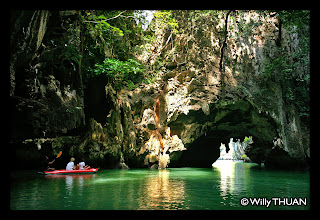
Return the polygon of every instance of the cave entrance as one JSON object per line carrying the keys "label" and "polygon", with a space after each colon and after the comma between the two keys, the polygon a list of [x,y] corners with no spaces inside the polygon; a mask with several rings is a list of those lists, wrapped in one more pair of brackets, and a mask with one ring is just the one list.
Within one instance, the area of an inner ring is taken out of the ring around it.
{"label": "cave entrance", "polygon": [[107,115],[112,107],[112,103],[109,97],[106,97],[106,93],[105,88],[107,82],[105,78],[99,76],[89,80],[84,91],[85,96],[84,94],[85,109],[84,109],[86,117],[86,121],[88,122],[89,118],[94,118],[97,122],[102,124],[103,126],[106,122]]}
{"label": "cave entrance", "polygon": [[[239,146],[235,144],[240,138],[240,142],[242,142],[245,136],[241,137],[236,137],[230,138],[230,135],[226,135],[225,131],[214,131],[216,132],[211,132],[201,136],[187,147],[187,150],[182,152],[180,157],[178,161],[174,161],[169,165],[172,167],[191,167],[206,168],[210,168],[215,161],[221,156],[221,146],[225,147],[224,148],[225,154],[225,159],[231,160],[236,159],[244,155],[244,149],[234,149]],[[234,152],[232,154],[231,147]],[[229,143],[231,146],[230,148]]]}
{"label": "cave entrance", "polygon": [[[254,162],[259,163],[265,160],[266,156],[273,146],[273,140],[277,135],[277,124],[271,116],[254,107],[249,101],[241,100],[236,102],[222,103],[215,103],[210,106],[210,114],[206,115],[201,111],[190,111],[188,115],[182,114],[174,121],[169,124],[171,131],[171,135],[177,135],[180,139],[189,141],[193,139],[192,143],[185,144],[186,150],[172,156],[170,166],[177,167],[205,167],[209,168],[219,157],[220,153],[220,147],[221,143],[225,144],[226,152],[230,151],[228,146],[231,137],[235,143],[239,138],[241,142],[247,136],[252,136],[254,143],[246,151],[246,155]],[[202,127],[198,125],[203,125],[210,122],[210,126]],[[197,134],[201,132],[202,135],[198,137]],[[197,129],[191,129],[194,125]]]}
{"label": "cave entrance", "polygon": [[213,162],[214,162],[219,158],[220,154],[220,148],[221,143],[229,143],[229,139],[221,138],[217,132],[215,135],[208,133],[201,136],[187,147],[187,150],[182,152],[180,157],[177,161],[173,161],[170,163],[170,167],[189,167],[210,168]]}

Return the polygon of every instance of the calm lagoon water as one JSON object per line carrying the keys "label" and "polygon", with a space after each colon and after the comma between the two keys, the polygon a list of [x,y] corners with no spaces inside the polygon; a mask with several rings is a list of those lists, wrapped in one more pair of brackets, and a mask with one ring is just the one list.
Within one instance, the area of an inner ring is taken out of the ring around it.
{"label": "calm lagoon water", "polygon": [[[16,171],[11,173],[10,194],[10,209],[15,210],[217,210],[282,209],[310,209],[310,177],[309,172],[285,171],[277,171],[260,168],[255,164],[243,163],[228,161],[224,161],[212,168],[169,168],[165,170],[134,169],[126,170],[100,170],[97,174],[83,175],[73,175],[47,176],[38,174],[34,171]],[[293,203],[291,198],[306,198],[307,205]],[[250,204],[249,199],[255,197],[261,199],[259,204]],[[243,197],[248,198],[249,203],[245,206],[240,205]],[[281,199],[286,202],[273,201],[272,197]],[[266,207],[266,200],[271,201],[270,206]]]}

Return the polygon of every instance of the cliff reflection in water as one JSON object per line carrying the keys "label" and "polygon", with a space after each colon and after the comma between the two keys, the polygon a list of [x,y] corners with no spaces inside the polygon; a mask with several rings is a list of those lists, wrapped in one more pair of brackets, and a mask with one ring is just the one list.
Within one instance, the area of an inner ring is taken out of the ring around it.
{"label": "cliff reflection in water", "polygon": [[231,196],[239,195],[243,195],[245,191],[250,191],[250,184],[251,180],[250,175],[250,168],[258,165],[254,163],[245,163],[236,161],[228,160],[218,160],[212,165],[215,171],[216,170],[220,172],[220,195],[223,200],[227,199]]}
{"label": "cliff reflection in water", "polygon": [[255,169],[258,165],[250,163],[235,162],[228,160],[215,163],[213,169],[205,168],[169,168],[165,170],[134,169],[128,170],[102,170],[95,174],[86,176],[80,175],[52,176],[39,176],[38,174],[25,171],[13,173],[11,178],[10,197],[10,209],[15,210],[32,210],[36,209],[47,210],[122,210],[169,210],[186,209],[195,210],[266,209],[308,209],[308,206],[276,206],[267,208],[263,206],[241,206],[240,199],[244,197],[264,197],[268,198],[276,196],[281,197],[306,197],[309,203],[310,193],[310,177],[308,172],[299,172],[275,171],[264,169]]}
{"label": "cliff reflection in water", "polygon": [[185,183],[183,179],[175,179],[169,178],[170,174],[170,170],[159,170],[158,175],[148,178],[144,184],[143,188],[144,188],[143,196],[140,196],[138,201],[139,205],[139,209],[150,209],[154,210],[161,209],[179,209],[186,208],[184,204],[185,198]]}

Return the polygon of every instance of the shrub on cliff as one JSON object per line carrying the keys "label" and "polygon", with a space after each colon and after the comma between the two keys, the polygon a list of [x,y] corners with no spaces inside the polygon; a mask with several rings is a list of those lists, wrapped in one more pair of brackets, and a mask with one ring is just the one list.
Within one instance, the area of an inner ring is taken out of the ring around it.
{"label": "shrub on cliff", "polygon": [[92,76],[97,76],[103,74],[108,78],[109,83],[113,84],[117,90],[120,90],[123,86],[127,86],[129,89],[133,89],[136,87],[136,83],[140,82],[144,77],[143,76],[144,69],[140,63],[132,59],[128,59],[128,61],[121,61],[117,59],[111,58],[106,58],[103,62],[102,64],[95,64],[94,68],[92,70]]}
{"label": "shrub on cliff", "polygon": [[248,144],[252,144],[253,143],[252,136],[249,137],[245,136],[244,142]]}

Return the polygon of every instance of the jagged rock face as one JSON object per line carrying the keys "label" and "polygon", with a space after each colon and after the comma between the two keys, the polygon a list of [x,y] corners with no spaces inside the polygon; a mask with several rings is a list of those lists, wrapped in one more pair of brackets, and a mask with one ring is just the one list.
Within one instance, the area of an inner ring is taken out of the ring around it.
{"label": "jagged rock face", "polygon": [[155,116],[155,112],[149,108],[147,109],[145,109],[143,113],[142,122],[141,122],[144,127],[146,127],[151,130],[155,130],[156,128]]}
{"label": "jagged rock face", "polygon": [[[173,15],[179,24],[179,33],[174,36],[172,44],[166,44],[169,38],[170,33],[158,33],[156,42],[163,42],[157,47],[164,49],[149,58],[150,63],[155,63],[158,58],[164,57],[165,66],[162,70],[162,77],[160,81],[164,82],[162,105],[165,109],[162,119],[162,127],[170,128],[170,136],[176,135],[182,142],[187,150],[170,153],[171,161],[171,166],[183,166],[187,165],[206,166],[214,161],[218,156],[213,149],[219,147],[221,143],[228,143],[230,138],[235,138],[243,140],[245,136],[253,136],[254,143],[247,148],[246,153],[253,162],[265,162],[271,166],[274,160],[277,168],[279,165],[275,149],[280,148],[273,145],[273,140],[279,138],[283,140],[281,157],[287,157],[291,167],[305,162],[304,155],[308,155],[308,133],[300,127],[299,119],[292,105],[285,107],[282,88],[275,83],[269,89],[271,94],[264,94],[263,79],[264,70],[269,60],[277,56],[279,41],[285,50],[292,51],[297,49],[290,40],[293,36],[284,29],[280,30],[276,17],[262,17],[254,11],[244,13],[244,21],[257,23],[251,36],[241,35],[238,18],[225,20],[225,15],[220,13],[217,17],[207,16],[201,16],[196,19],[191,19],[191,11],[174,11]],[[166,62],[170,57],[173,53],[174,63]],[[282,38],[278,40],[280,31],[282,31]],[[225,28],[227,22],[229,28]],[[153,123],[149,124],[153,128]]]}
{"label": "jagged rock face", "polygon": [[[251,17],[256,22],[260,22],[251,37],[238,36],[239,28],[236,19],[228,19],[227,38],[225,31],[225,18],[223,14],[212,16],[201,16],[196,19],[189,19],[191,11],[174,11],[173,15],[179,24],[179,33],[175,34],[172,44],[166,44],[169,34],[164,31],[156,36],[158,48],[156,56],[145,53],[142,60],[148,66],[161,56],[165,57],[163,66],[155,83],[148,85],[141,85],[133,91],[122,90],[116,91],[105,81],[98,79],[84,89],[81,77],[81,66],[72,60],[59,58],[58,53],[68,44],[79,50],[79,41],[70,38],[74,35],[62,31],[61,20],[69,18],[77,28],[76,15],[72,12],[68,13],[39,11],[18,16],[12,20],[13,31],[10,44],[12,49],[10,60],[10,108],[12,112],[11,138],[36,138],[19,149],[18,155],[26,152],[39,158],[43,149],[51,150],[53,155],[63,149],[65,159],[70,156],[85,157],[89,163],[109,168],[148,167],[159,168],[189,166],[208,167],[219,157],[219,147],[222,143],[227,144],[231,138],[243,140],[245,136],[252,136],[254,143],[246,148],[246,153],[253,162],[265,162],[268,167],[282,167],[280,160],[286,163],[283,167],[305,166],[305,154],[310,158],[308,128],[303,129],[293,106],[284,106],[281,87],[273,83],[267,96],[261,92],[262,77],[267,61],[275,56],[278,33],[277,20],[271,16],[261,19],[256,12],[247,12],[248,24]],[[283,30],[282,44],[286,50],[294,49],[290,34]],[[37,150],[39,139],[44,137],[54,138],[42,143],[42,150]],[[222,51],[224,38],[226,45]],[[275,145],[274,139],[280,140]],[[58,36],[53,35],[58,32]]]}
{"label": "jagged rock face", "polygon": [[[301,126],[294,105],[284,105],[283,88],[276,83],[270,83],[269,93],[265,94],[263,73],[269,60],[277,57],[279,41],[287,53],[297,50],[292,40],[294,36],[284,29],[280,30],[283,38],[279,39],[279,28],[277,19],[273,17],[261,17],[254,11],[248,12],[244,15],[248,22],[259,22],[251,36],[239,36],[240,32],[237,19],[228,19],[227,33],[225,33],[225,16],[220,14],[217,18],[208,15],[192,20],[189,15],[191,11],[175,11],[174,16],[180,25],[179,33],[175,37],[172,45],[164,47],[163,54],[175,54],[176,69],[164,73],[163,80],[167,82],[165,87],[167,111],[167,125],[171,130],[171,134],[177,134],[190,152],[190,145],[206,133],[215,137],[220,136],[217,142],[216,147],[222,142],[227,143],[230,137],[243,139],[245,135],[252,135],[255,143],[245,152],[255,162],[267,161],[268,165],[272,166],[272,161],[277,161],[275,149],[271,141],[275,138],[280,138],[284,141],[281,155],[288,158],[291,167],[295,163],[298,167],[305,162],[305,155],[309,155],[309,138],[308,131]],[[224,56],[222,56],[222,43],[227,34]],[[164,33],[162,42],[166,42]],[[180,53],[175,52],[180,47]],[[279,166],[278,161],[275,166]]]}
{"label": "jagged rock face", "polygon": [[[59,22],[63,23],[68,18],[72,20],[77,19],[73,16],[67,17],[57,11],[56,12],[42,11],[12,11],[12,29],[10,43],[11,52],[10,63],[10,99],[9,99],[11,119],[11,135],[16,138],[49,137],[65,134],[69,131],[83,126],[85,122],[82,83],[77,64],[61,55],[61,51],[65,50],[65,46],[69,44],[76,48],[79,47],[74,38],[70,39],[71,35],[67,35]],[[66,40],[66,35],[70,38]],[[55,33],[61,33],[59,36]]]}
{"label": "jagged rock face", "polygon": [[156,163],[159,168],[164,168],[168,166],[190,166],[209,167],[219,156],[219,147],[221,143],[228,143],[231,137],[242,139],[246,136],[253,136],[255,146],[259,146],[261,150],[249,156],[258,163],[265,159],[266,150],[271,150],[273,138],[277,135],[277,123],[268,115],[260,111],[247,100],[210,101],[207,95],[208,91],[203,91],[199,88],[196,92],[199,98],[196,99],[193,93],[188,93],[188,87],[192,84],[195,77],[188,81],[184,81],[184,77],[190,77],[193,73],[186,71],[181,73],[173,74],[162,87],[157,84],[148,86],[131,92],[125,91],[117,94],[110,85],[106,87],[107,95],[115,107],[110,110],[104,132],[108,135],[110,141],[109,145],[115,144],[113,148],[118,148],[123,156],[126,163],[136,166],[151,166]]}
{"label": "jagged rock face", "polygon": [[84,128],[85,122],[83,84],[79,66],[70,52],[73,50],[75,55],[80,49],[79,34],[67,33],[64,26],[68,21],[76,30],[79,26],[77,15],[72,10],[70,14],[62,12],[41,10],[43,11],[11,11],[10,28],[11,32],[10,41],[10,94],[9,99],[10,147],[14,156],[14,162],[18,168],[37,168],[45,155],[54,158],[61,149],[63,153],[57,165],[64,169],[65,164],[73,153],[72,149],[82,143],[82,138],[78,136]]}

